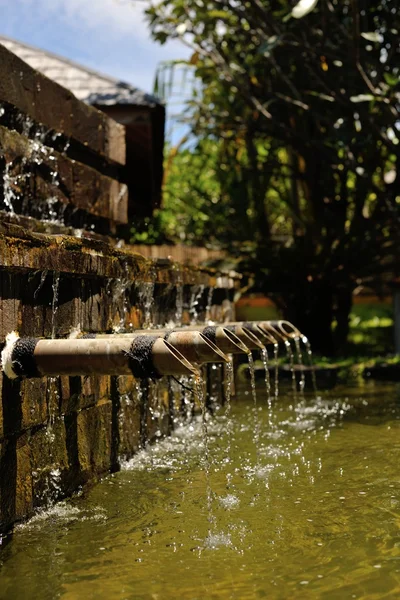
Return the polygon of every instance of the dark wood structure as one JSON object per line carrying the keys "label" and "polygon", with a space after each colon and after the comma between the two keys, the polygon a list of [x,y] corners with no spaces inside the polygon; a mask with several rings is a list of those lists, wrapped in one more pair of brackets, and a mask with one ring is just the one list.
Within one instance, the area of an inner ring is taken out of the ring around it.
{"label": "dark wood structure", "polygon": [[128,212],[129,220],[139,217],[149,216],[156,207],[160,206],[163,171],[163,159],[165,112],[165,107],[156,97],[145,93],[131,85],[99,73],[64,58],[6,37],[0,35],[0,43],[32,67],[69,90],[80,100],[97,108],[125,127],[126,165],[123,171],[123,180],[128,186],[129,193]]}

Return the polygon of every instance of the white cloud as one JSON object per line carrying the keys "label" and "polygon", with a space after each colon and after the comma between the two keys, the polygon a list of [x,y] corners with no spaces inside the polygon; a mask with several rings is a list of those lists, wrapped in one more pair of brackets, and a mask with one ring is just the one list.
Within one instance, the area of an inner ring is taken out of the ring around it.
{"label": "white cloud", "polygon": [[161,61],[187,57],[190,51],[178,41],[173,41],[161,46],[152,40],[144,15],[144,11],[150,0],[139,1],[128,0],[0,0],[0,32],[21,41],[53,52],[112,76],[129,82],[147,91],[151,91],[157,66]]}

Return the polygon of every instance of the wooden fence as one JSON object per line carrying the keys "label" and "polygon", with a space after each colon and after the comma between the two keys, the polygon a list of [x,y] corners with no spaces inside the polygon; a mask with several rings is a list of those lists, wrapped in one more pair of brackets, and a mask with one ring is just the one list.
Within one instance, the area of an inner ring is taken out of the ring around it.
{"label": "wooden fence", "polygon": [[156,259],[165,258],[169,258],[170,260],[189,265],[201,265],[210,261],[223,259],[226,255],[225,251],[208,249],[203,247],[199,247],[180,245],[142,245],[136,244],[129,247],[146,258]]}

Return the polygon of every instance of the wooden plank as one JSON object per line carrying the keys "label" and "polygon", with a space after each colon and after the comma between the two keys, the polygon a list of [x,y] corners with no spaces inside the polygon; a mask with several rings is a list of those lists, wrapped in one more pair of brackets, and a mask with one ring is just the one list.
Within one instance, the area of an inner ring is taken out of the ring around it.
{"label": "wooden plank", "polygon": [[148,258],[156,259],[161,258],[170,258],[171,260],[186,264],[200,265],[200,264],[210,260],[221,260],[226,258],[226,251],[209,249],[204,247],[186,246],[181,244],[173,245],[154,245],[134,244],[132,247],[139,253]]}
{"label": "wooden plank", "polygon": [[125,164],[125,130],[124,126],[112,120],[102,112],[78,100],[71,92],[32,68],[18,57],[0,44],[0,100],[10,103],[35,121],[56,132],[61,132],[109,159],[120,164]]}
{"label": "wooden plank", "polygon": [[[0,156],[4,159],[7,171],[7,178],[2,177],[6,185],[3,189],[5,207],[18,214],[28,214],[35,217],[49,219],[49,215],[53,209],[62,213],[63,206],[72,205],[93,215],[118,223],[128,223],[128,194],[126,185],[102,174],[88,166],[73,160],[58,152],[41,144],[37,141],[32,141],[16,132],[0,126]],[[61,207],[61,211],[55,207]]]}

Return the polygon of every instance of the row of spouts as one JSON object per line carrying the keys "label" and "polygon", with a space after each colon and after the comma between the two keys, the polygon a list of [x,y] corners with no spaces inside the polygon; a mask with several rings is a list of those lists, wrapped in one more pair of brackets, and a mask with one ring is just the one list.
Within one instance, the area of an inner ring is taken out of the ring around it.
{"label": "row of spouts", "polygon": [[201,364],[210,363],[228,363],[232,360],[229,355],[242,353],[250,355],[252,350],[262,350],[269,345],[277,346],[279,342],[308,341],[295,326],[287,321],[272,321],[232,322],[219,325],[212,325],[183,327],[178,330],[157,329],[118,334],[90,334],[80,333],[66,339],[21,338],[15,331],[7,335],[6,342],[1,355],[3,372],[11,379],[66,375],[133,375],[137,378],[159,378],[165,375],[198,375]]}

